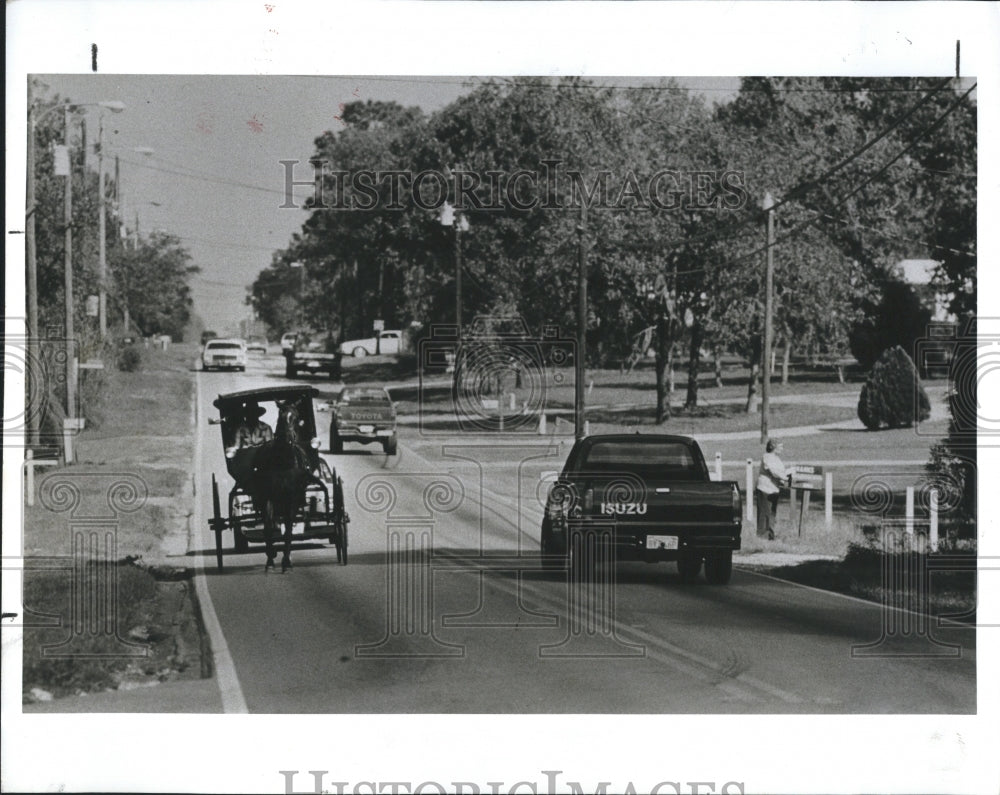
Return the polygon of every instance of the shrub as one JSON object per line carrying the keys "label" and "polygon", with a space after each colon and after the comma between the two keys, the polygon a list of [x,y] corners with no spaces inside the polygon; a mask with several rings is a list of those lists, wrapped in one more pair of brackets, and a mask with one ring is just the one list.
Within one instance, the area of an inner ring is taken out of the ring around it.
{"label": "shrub", "polygon": [[930,415],[930,404],[928,396],[920,383],[915,366],[902,347],[897,345],[884,351],[873,367],[861,391],[858,406],[858,416],[869,430],[877,430],[884,426],[891,428],[909,427],[916,421],[926,420]]}
{"label": "shrub", "polygon": [[125,372],[134,372],[140,369],[142,362],[142,355],[138,347],[130,345],[121,349],[118,358],[118,369]]}

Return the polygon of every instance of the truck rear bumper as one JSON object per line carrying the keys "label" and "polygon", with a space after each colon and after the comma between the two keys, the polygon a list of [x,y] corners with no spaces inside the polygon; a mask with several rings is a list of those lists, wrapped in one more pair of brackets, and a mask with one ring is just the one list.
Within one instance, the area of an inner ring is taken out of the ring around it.
{"label": "truck rear bumper", "polygon": [[598,525],[571,522],[567,525],[553,524],[552,529],[553,537],[560,546],[568,543],[570,535],[577,533],[596,538],[597,543],[614,545],[616,558],[620,560],[664,561],[675,560],[684,553],[717,550],[740,550],[742,524],[720,525],[701,527],[695,529],[614,527],[606,524]]}

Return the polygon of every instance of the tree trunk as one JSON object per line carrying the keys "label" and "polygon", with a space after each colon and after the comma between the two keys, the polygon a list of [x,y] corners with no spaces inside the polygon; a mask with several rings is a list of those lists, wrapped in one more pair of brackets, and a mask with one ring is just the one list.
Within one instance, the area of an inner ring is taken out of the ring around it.
{"label": "tree trunk", "polygon": [[750,374],[748,386],[747,402],[745,409],[746,413],[754,413],[757,409],[757,383],[760,378],[760,367],[762,359],[762,343],[757,334],[755,341],[751,348],[750,361]]}
{"label": "tree trunk", "polygon": [[716,387],[720,388],[723,387],[721,354],[721,348],[716,345],[713,349],[714,370]]}
{"label": "tree trunk", "polygon": [[656,416],[656,424],[659,425],[670,419],[670,402],[665,375],[667,368],[668,356],[663,355],[662,350],[657,350],[655,358],[656,386],[657,399]]}
{"label": "tree trunk", "polygon": [[689,409],[697,407],[698,397],[698,379],[700,367],[700,351],[703,338],[703,331],[700,323],[696,322],[691,326],[691,331],[689,351],[687,392],[685,404],[685,408]]}
{"label": "tree trunk", "polygon": [[668,384],[668,394],[672,399],[675,389],[675,356],[676,352],[674,347],[672,344],[667,352]]}
{"label": "tree trunk", "polygon": [[786,326],[783,330],[783,339],[784,345],[782,365],[782,376],[781,383],[786,386],[789,382],[790,355],[791,345],[791,332]]}

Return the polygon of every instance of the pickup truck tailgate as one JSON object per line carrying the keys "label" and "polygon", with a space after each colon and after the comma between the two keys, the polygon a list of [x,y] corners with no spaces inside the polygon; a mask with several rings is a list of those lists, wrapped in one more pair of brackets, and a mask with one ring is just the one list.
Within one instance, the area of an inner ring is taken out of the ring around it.
{"label": "pickup truck tailgate", "polygon": [[734,482],[648,482],[642,487],[623,487],[622,483],[592,481],[584,485],[584,514],[593,518],[614,517],[619,524],[623,523],[661,528],[689,529],[731,523],[734,515]]}

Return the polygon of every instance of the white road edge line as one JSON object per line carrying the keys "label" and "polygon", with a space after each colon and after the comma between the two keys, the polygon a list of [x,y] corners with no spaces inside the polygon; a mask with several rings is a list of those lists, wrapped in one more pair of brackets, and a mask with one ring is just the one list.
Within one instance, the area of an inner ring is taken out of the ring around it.
{"label": "white road edge line", "polygon": [[[906,614],[915,618],[923,619],[933,624],[940,621],[939,617],[900,607],[885,604],[838,592],[807,585],[760,572],[753,569],[741,567],[734,562],[734,568],[752,575],[826,595],[830,595],[866,605],[876,609],[885,609]],[[943,626],[938,623],[936,628],[965,628],[955,623]],[[967,627],[974,630],[977,625],[973,624]]]}
{"label": "white road edge line", "polygon": [[[196,554],[194,558],[195,573],[193,578],[204,625],[211,644],[215,675],[218,683],[224,714],[248,714],[248,709],[232,658],[210,596],[205,575],[204,566],[201,556]],[[201,371],[197,370],[195,378],[194,411],[195,454],[194,471],[195,484],[202,482],[202,436],[200,424],[201,388]],[[202,507],[203,499],[194,496],[193,519],[188,541],[189,551],[193,549],[192,542],[199,538],[204,519]]]}

